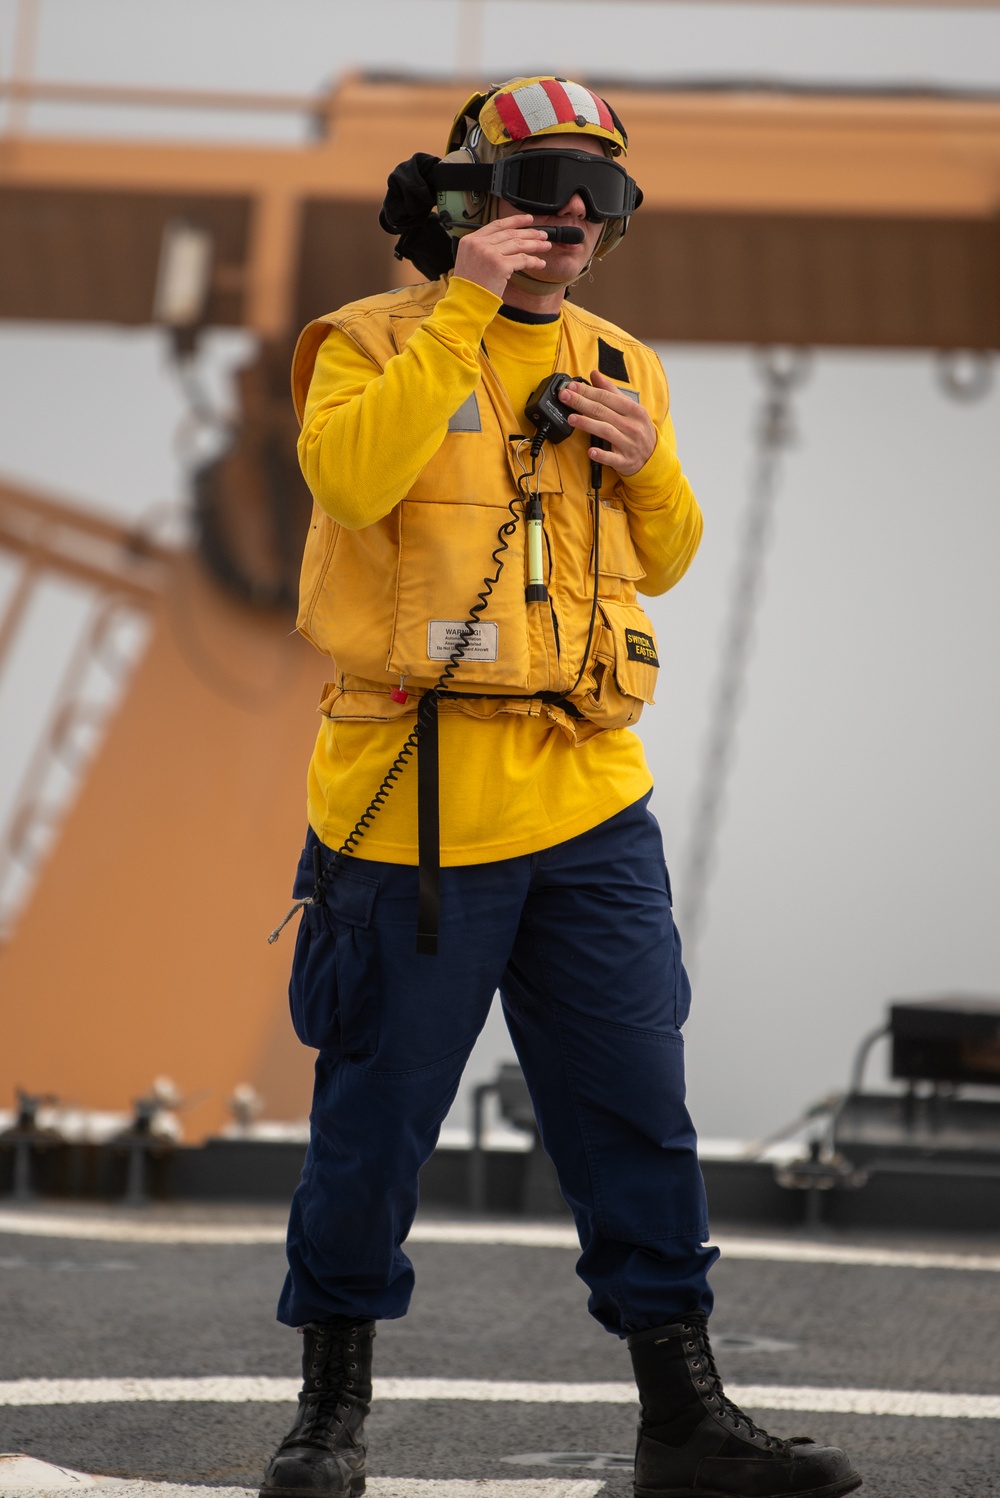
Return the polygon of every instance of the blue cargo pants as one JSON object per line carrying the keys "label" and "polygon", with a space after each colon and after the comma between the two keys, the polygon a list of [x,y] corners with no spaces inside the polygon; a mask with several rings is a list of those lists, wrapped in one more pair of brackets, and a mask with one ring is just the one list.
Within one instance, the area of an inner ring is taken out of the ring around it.
{"label": "blue cargo pants", "polygon": [[[577,1226],[582,1251],[576,1270],[590,1289],[589,1309],[608,1330],[618,1334],[663,1324],[693,1308],[712,1309],[707,1273],[718,1252],[707,1247],[706,1205],[693,1125],[686,1109],[681,1028],[690,1002],[658,825],[647,807],[648,796],[590,831],[538,853],[491,863],[443,868],[439,955],[416,954],[417,869],[395,864],[345,859],[327,881],[326,905],[305,907],[298,935],[290,987],[291,1016],[300,1041],[318,1049],[309,1150],[291,1211],[287,1248],[289,1269],[277,1316],[290,1326],[341,1315],[381,1319],[405,1315],[415,1280],[402,1246],[416,1212],[418,1171],[430,1155],[496,991],[530,1092],[541,1136]],[[296,878],[297,899],[312,891],[314,835],[310,832]],[[326,865],[334,857],[319,844]]]}

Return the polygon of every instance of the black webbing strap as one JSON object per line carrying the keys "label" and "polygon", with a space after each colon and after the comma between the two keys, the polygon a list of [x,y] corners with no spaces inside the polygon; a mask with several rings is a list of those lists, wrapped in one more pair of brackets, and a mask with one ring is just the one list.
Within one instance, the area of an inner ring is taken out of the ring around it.
{"label": "black webbing strap", "polygon": [[[528,701],[537,700],[558,706],[572,718],[581,720],[584,716],[568,698],[555,691],[541,691],[533,694],[523,694],[523,699]],[[493,693],[471,693],[443,690],[437,693],[439,699],[458,700],[501,700],[508,701],[522,695],[509,692]]]}
{"label": "black webbing strap", "polygon": [[419,732],[417,756],[418,826],[418,892],[417,953],[425,955],[437,955],[440,905],[439,745],[437,695],[430,693],[422,698],[418,712]]}
{"label": "black webbing strap", "polygon": [[490,192],[494,185],[496,164],[470,163],[442,162],[430,170],[429,177],[430,185],[436,192],[453,191]]}
{"label": "black webbing strap", "polygon": [[[437,955],[440,909],[440,802],[438,698],[459,699],[467,696],[470,700],[507,697],[511,694],[470,694],[442,691],[429,693],[422,698],[418,710],[419,735],[417,753],[418,832],[418,910],[416,947],[419,955]],[[572,702],[555,692],[541,692],[533,695],[542,701],[554,703],[576,719],[583,716]]]}
{"label": "black webbing strap", "polygon": [[628,382],[629,377],[623,351],[607,343],[603,338],[598,338],[598,366],[599,372],[609,378],[623,382]]}

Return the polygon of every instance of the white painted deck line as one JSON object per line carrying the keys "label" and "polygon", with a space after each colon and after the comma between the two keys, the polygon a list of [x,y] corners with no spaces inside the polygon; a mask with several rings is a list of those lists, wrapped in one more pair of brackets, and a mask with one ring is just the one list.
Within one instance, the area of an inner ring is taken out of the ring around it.
{"label": "white painted deck line", "polygon": [[[67,1405],[133,1402],[195,1402],[200,1403],[293,1402],[299,1386],[296,1380],[266,1377],[218,1376],[182,1378],[86,1379],[26,1379],[0,1383],[0,1406]],[[935,1418],[1000,1419],[1000,1396],[894,1390],[754,1385],[726,1386],[733,1400],[755,1409]],[[374,1400],[423,1400],[574,1404],[635,1404],[635,1385],[623,1382],[571,1383],[450,1379],[386,1378],[374,1381]]]}
{"label": "white painted deck line", "polygon": [[969,1254],[887,1249],[874,1247],[732,1237],[723,1235],[713,1239],[725,1257],[738,1259],[795,1263],[874,1267],[880,1268],[939,1269],[957,1271],[1000,1272],[1000,1254]]}
{"label": "white painted deck line", "polygon": [[[0,1456],[0,1492],[17,1494],[19,1498],[47,1498],[52,1493],[84,1490],[87,1498],[100,1498],[106,1494],[111,1498],[256,1498],[257,1488],[211,1487],[140,1481],[94,1476],[24,1457]],[[390,1478],[368,1478],[366,1492],[376,1498],[594,1498],[604,1483],[599,1479],[561,1479],[445,1480]]]}
{"label": "white painted deck line", "polygon": [[579,1251],[579,1241],[574,1227],[558,1224],[505,1222],[493,1223],[471,1223],[435,1221],[415,1222],[407,1240],[416,1243],[428,1243],[562,1248]]}
{"label": "white painted deck line", "polygon": [[[784,1239],[768,1239],[722,1234],[712,1238],[725,1257],[750,1260],[876,1267],[1000,1272],[1000,1254],[968,1254],[899,1250]],[[415,1224],[408,1242],[557,1247],[578,1250],[579,1246],[574,1228],[558,1225],[503,1223],[454,1223],[429,1221]]]}
{"label": "white painted deck line", "polygon": [[0,1214],[0,1234],[107,1242],[150,1244],[240,1245],[283,1244],[285,1240],[285,1226],[263,1224],[158,1222],[108,1216],[78,1216],[69,1214],[2,1210]]}
{"label": "white painted deck line", "polygon": [[98,1479],[77,1470],[45,1462],[37,1458],[21,1453],[0,1453],[0,1494],[6,1495],[9,1491],[21,1493],[27,1490],[66,1489],[83,1487],[92,1488]]}
{"label": "white painted deck line", "polygon": [[[0,1234],[122,1243],[219,1246],[284,1244],[285,1227],[273,1225],[158,1222],[124,1218],[0,1210]],[[973,1272],[1000,1272],[1000,1254],[974,1254],[902,1250],[783,1239],[766,1239],[723,1234],[714,1240],[726,1257],[746,1260],[888,1268],[933,1269]],[[525,1223],[473,1223],[428,1221],[415,1223],[407,1242],[559,1248],[579,1251],[574,1228],[557,1224]]]}

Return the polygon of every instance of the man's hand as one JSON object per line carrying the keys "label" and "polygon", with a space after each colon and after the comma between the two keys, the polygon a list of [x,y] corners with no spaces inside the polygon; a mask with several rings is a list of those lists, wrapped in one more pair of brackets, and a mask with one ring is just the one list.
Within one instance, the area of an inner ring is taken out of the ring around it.
{"label": "man's hand", "polygon": [[494,221],[460,239],[455,260],[455,275],[479,285],[501,298],[511,276],[518,271],[540,270],[545,268],[544,254],[552,249],[551,243],[542,231],[531,227],[533,219],[531,214],[517,214]]}
{"label": "man's hand", "polygon": [[657,433],[649,414],[639,402],[626,395],[609,379],[596,370],[591,373],[592,388],[575,381],[563,388],[559,398],[573,410],[568,419],[570,424],[609,443],[609,449],[594,447],[589,449],[589,458],[615,469],[623,478],[637,473],[651,457],[657,441]]}

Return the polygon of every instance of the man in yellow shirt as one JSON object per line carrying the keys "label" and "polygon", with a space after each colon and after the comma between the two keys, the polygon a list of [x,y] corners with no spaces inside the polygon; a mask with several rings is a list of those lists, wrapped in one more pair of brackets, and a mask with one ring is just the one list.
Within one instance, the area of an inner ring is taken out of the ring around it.
{"label": "man in yellow shirt", "polygon": [[334,661],[307,787],[310,830],[294,890],[303,903],[289,995],[298,1037],[318,1050],[310,1151],[292,1209],[279,1319],[304,1331],[304,1383],[297,1422],[270,1462],[261,1492],[269,1498],[345,1498],[362,1492],[375,1320],[405,1315],[414,1275],[402,1247],[417,1207],[417,1174],[433,1147],[497,988],[545,1142],[578,1228],[591,1314],[630,1346],[642,1407],[635,1484],[641,1498],[707,1494],[837,1498],[861,1482],[842,1451],[768,1436],[725,1398],[708,1342],[710,1248],[694,1129],[685,1108],[681,1028],[690,1004],[659,831],[647,807],[652,780],[632,725],[652,695],[658,662],[655,633],[636,596],[663,592],[682,577],[700,542],[701,516],[678,460],[660,360],[637,340],[565,299],[569,287],[620,241],[641,195],[624,167],[628,137],[607,101],[567,79],[519,79],[472,98],[457,117],[444,159],[418,155],[393,173],[382,219],[429,282],[353,303],[304,330],[292,381],[302,425],[300,460],[316,504],[303,567],[300,630]]}

